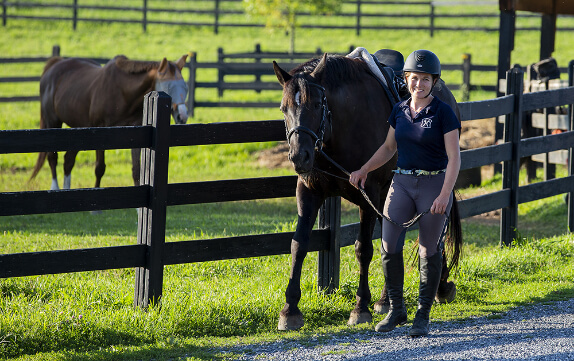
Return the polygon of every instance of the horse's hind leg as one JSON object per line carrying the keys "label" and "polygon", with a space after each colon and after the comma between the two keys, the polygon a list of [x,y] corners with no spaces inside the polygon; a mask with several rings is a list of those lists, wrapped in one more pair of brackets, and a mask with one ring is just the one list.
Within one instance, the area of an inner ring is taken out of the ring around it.
{"label": "horse's hind leg", "polygon": [[348,325],[353,326],[362,323],[368,323],[372,322],[372,315],[369,309],[369,305],[371,300],[371,294],[368,282],[369,267],[373,257],[373,249],[372,236],[376,220],[376,214],[370,209],[366,211],[361,208],[360,213],[360,223],[358,239],[355,243],[355,255],[359,265],[359,286],[357,290],[356,297],[357,302],[355,307],[351,313],[348,321]]}
{"label": "horse's hind leg", "polygon": [[58,158],[58,153],[56,152],[48,152],[47,156],[49,165],[51,170],[52,180],[51,186],[50,190],[58,190],[60,189],[58,184],[57,175],[57,170],[56,170]]}
{"label": "horse's hind leg", "polygon": [[96,179],[95,188],[99,188],[101,183],[101,180],[105,172],[106,167],[105,160],[105,151],[103,150],[96,150],[96,156],[95,173]]}
{"label": "horse's hind leg", "polygon": [[78,151],[68,151],[65,153],[64,160],[64,182],[63,189],[71,189],[71,172],[75,164],[76,157],[78,153]]}

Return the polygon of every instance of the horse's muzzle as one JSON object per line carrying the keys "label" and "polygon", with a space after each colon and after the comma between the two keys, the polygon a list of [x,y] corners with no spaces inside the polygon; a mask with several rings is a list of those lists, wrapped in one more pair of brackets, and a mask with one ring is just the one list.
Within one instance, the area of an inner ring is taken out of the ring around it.
{"label": "horse's muzzle", "polygon": [[297,174],[303,174],[311,172],[313,168],[313,156],[314,152],[304,149],[299,149],[295,151],[291,148],[290,148],[288,157],[294,168]]}
{"label": "horse's muzzle", "polygon": [[178,104],[177,107],[173,107],[172,115],[174,119],[176,124],[186,124],[188,117],[187,109],[185,104]]}

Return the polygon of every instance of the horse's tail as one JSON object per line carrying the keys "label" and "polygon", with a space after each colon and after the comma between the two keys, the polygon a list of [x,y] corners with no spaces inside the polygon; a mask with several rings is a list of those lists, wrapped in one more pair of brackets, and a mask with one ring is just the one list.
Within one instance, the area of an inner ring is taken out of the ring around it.
{"label": "horse's tail", "polygon": [[[36,163],[33,169],[33,171],[28,181],[30,181],[36,177],[45,162],[47,156],[47,152],[40,152]],[[54,56],[47,60],[43,70],[42,75],[43,75],[55,64],[64,59],[59,56]],[[40,118],[40,129],[45,129],[46,127],[44,118],[41,113]]]}
{"label": "horse's tail", "polygon": [[449,227],[448,234],[445,240],[445,254],[448,260],[449,258],[451,263],[447,266],[449,271],[454,268],[457,268],[462,254],[463,241],[461,221],[456,194],[453,193],[453,202],[449,217]]}
{"label": "horse's tail", "polygon": [[[47,156],[47,152],[40,152],[36,163],[33,169],[33,171],[29,179],[29,181],[30,181],[36,177],[45,162]],[[45,124],[42,114],[40,117],[40,129],[46,129]]]}

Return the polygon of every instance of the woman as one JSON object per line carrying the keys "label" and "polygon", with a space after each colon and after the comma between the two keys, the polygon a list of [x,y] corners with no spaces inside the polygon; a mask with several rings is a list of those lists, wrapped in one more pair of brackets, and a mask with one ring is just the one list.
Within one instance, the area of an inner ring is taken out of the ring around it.
{"label": "woman", "polygon": [[420,276],[418,308],[409,334],[414,337],[429,334],[429,315],[441,276],[443,240],[453,199],[453,189],[460,167],[459,131],[460,124],[453,110],[445,103],[430,94],[441,74],[440,60],[429,50],[418,50],[409,55],[404,65],[404,75],[411,97],[395,105],[389,118],[390,128],[385,142],[361,168],[350,175],[350,183],[357,187],[364,187],[368,173],[385,164],[398,152],[397,168],[384,205],[384,215],[394,221],[383,220],[382,251],[382,264],[390,302],[390,309],[385,319],[376,326],[375,331],[387,332],[408,321],[403,296],[404,265],[402,252],[406,230],[398,225],[412,219],[416,214],[428,211],[419,221],[419,264]]}

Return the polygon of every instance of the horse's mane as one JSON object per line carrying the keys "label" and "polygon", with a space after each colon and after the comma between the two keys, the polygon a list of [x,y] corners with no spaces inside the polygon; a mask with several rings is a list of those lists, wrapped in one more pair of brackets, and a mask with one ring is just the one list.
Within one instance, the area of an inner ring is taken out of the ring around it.
{"label": "horse's mane", "polygon": [[126,56],[122,55],[118,55],[111,60],[119,69],[125,72],[134,74],[147,72],[153,69],[157,69],[160,63],[156,61],[141,61],[129,60]]}
{"label": "horse's mane", "polygon": [[[361,74],[369,72],[367,64],[362,61],[353,59],[338,55],[328,55],[326,65],[321,75],[321,85],[327,88],[333,88],[342,83],[354,82],[360,80]],[[285,84],[284,93],[291,95],[285,98],[286,104],[283,105],[290,106],[295,99],[295,94],[300,91],[300,100],[303,104],[307,102],[309,95],[308,81],[310,81],[309,75],[313,72],[321,60],[316,58],[301,64],[289,72],[293,76],[292,80]]]}

